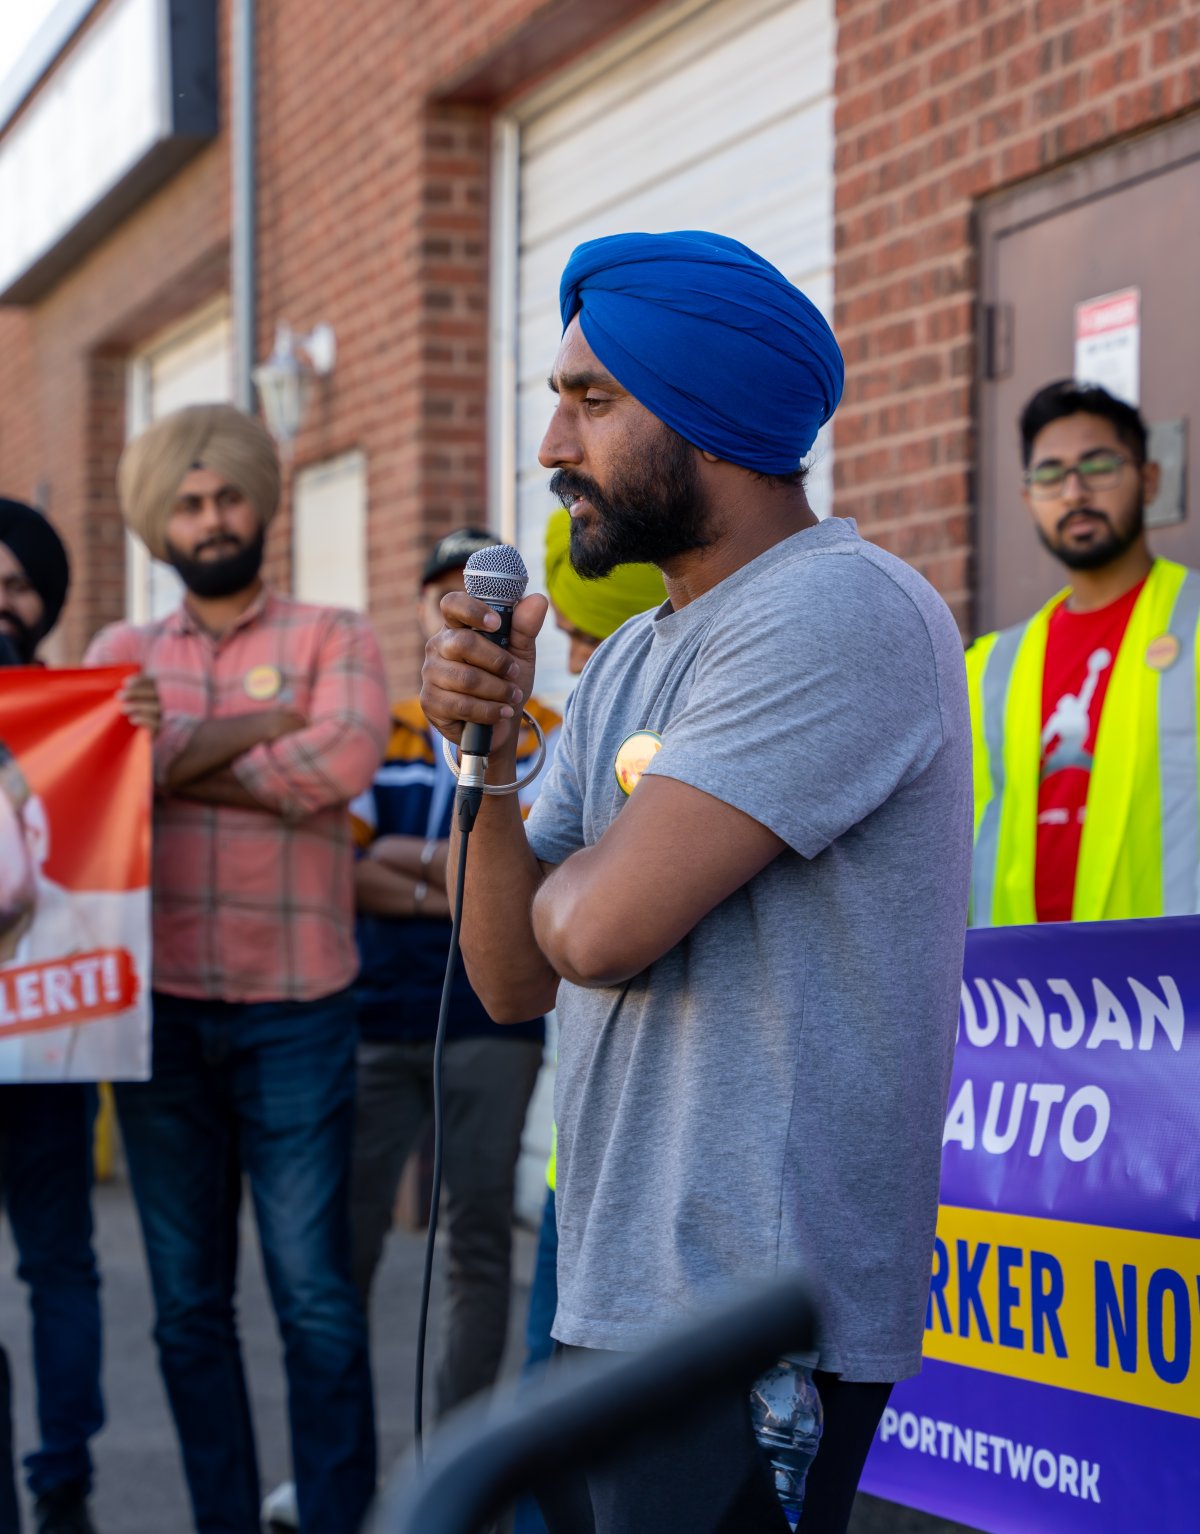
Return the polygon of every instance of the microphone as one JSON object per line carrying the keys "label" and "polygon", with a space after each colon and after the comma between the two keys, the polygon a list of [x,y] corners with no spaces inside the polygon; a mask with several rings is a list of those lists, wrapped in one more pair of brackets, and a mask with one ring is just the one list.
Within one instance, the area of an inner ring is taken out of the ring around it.
{"label": "microphone", "polygon": [[[465,590],[471,595],[487,603],[501,618],[500,628],[493,631],[480,631],[502,648],[508,648],[513,609],[524,593],[528,582],[528,572],[517,549],[501,543],[478,550],[468,558],[464,571]],[[482,801],[484,780],[492,738],[492,726],[468,721],[464,726],[460,744],[460,767],[456,804],[460,829],[470,831]]]}

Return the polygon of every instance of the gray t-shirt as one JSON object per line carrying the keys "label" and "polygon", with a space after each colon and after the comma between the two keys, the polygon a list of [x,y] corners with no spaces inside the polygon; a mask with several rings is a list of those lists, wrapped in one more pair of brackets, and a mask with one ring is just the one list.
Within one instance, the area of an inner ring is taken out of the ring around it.
{"label": "gray t-shirt", "polygon": [[[591,659],[571,702],[556,761],[527,823],[535,855],[553,865],[599,840],[626,803],[613,769],[619,746],[632,731],[657,731],[664,744],[646,771],[688,783],[756,818],[788,846],[649,969],[619,987],[559,987],[560,1050],[555,1104],[558,1127],[559,1304],[553,1334],[564,1343],[615,1350],[643,1345],[700,1306],[806,1259],[822,1285],[825,1321],[819,1365],[856,1380],[893,1381],[918,1369],[937,1201],[942,1126],[958,1010],[971,842],[971,742],[962,643],[947,606],[911,567],[859,538],[852,522],[832,519],[781,542],[677,613],[667,607],[627,622]],[[677,877],[687,879],[688,847],[679,845]]]}

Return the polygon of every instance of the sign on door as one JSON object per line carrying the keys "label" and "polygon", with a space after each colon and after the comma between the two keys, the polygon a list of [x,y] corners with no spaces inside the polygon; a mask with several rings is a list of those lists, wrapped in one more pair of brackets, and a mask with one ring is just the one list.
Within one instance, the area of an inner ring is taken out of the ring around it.
{"label": "sign on door", "polygon": [[1129,288],[1078,303],[1075,308],[1075,341],[1074,378],[1083,383],[1099,384],[1115,396],[1135,406],[1139,403],[1140,341],[1140,288]]}

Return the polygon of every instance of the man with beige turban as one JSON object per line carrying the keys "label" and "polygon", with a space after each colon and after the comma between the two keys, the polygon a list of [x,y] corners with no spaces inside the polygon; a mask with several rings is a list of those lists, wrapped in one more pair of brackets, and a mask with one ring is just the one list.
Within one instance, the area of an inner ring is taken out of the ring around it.
{"label": "man with beige turban", "polygon": [[259,1525],[259,1490],[253,1431],[235,1324],[238,1209],[243,1176],[249,1180],[268,1282],[282,1335],[301,1530],[340,1534],[358,1530],[375,1485],[375,1441],[365,1322],[349,1273],[347,1196],[354,1113],[355,1020],[348,987],[357,967],[353,923],[353,854],[346,805],[369,785],[386,741],[388,714],[381,656],[371,628],[359,614],[299,603],[265,588],[260,575],[265,534],[279,504],[280,472],[274,445],[260,423],[227,405],[194,406],[159,421],[127,448],[119,468],[124,517],[152,554],[172,564],[188,589],[178,610],[146,626],[115,625],[93,641],[91,664],[133,663],[157,680],[163,718],[154,743],[154,1073],[151,1082],[117,1087],[118,1106],[156,1301],[155,1333],[199,1534],[254,1534]]}

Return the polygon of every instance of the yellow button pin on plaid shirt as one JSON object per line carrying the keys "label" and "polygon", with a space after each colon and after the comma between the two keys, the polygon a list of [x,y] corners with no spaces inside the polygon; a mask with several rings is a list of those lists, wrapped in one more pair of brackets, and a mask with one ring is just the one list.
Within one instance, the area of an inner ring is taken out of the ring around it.
{"label": "yellow button pin on plaid shirt", "polygon": [[661,737],[653,731],[643,730],[628,735],[617,750],[614,765],[617,782],[623,793],[630,795],[636,787],[649,763],[662,746]]}
{"label": "yellow button pin on plaid shirt", "polygon": [[267,701],[274,698],[279,694],[282,684],[282,677],[278,668],[268,663],[254,667],[247,672],[243,681],[244,690],[248,697],[256,701]]}

